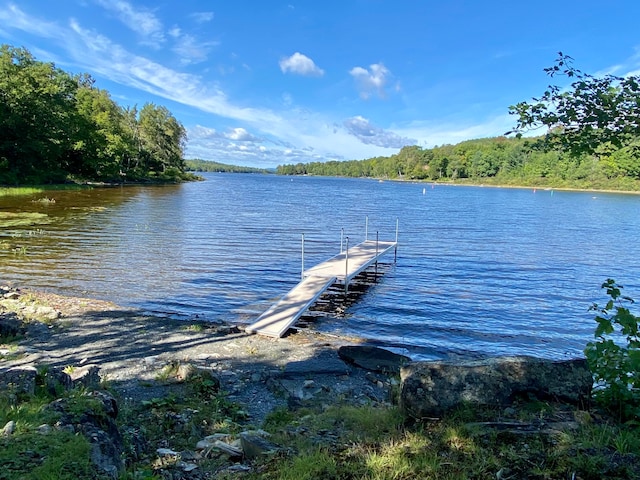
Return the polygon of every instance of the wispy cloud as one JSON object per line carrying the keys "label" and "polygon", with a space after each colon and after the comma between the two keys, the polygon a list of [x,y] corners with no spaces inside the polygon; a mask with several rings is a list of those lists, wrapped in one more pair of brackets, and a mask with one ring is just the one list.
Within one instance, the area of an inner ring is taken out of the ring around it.
{"label": "wispy cloud", "polygon": [[324,75],[324,71],[316,65],[312,59],[303,54],[297,52],[289,57],[284,58],[279,62],[280,68],[283,73],[291,73],[306,76],[320,76]]}
{"label": "wispy cloud", "polygon": [[176,26],[169,30],[169,35],[176,41],[171,50],[179,56],[180,56],[180,60],[183,65],[198,63],[202,62],[206,60],[211,49],[219,45],[219,42],[213,41],[205,42],[197,40],[193,35],[183,33],[179,27]]}
{"label": "wispy cloud", "polygon": [[165,40],[162,22],[157,18],[153,12],[147,9],[136,8],[128,2],[123,0],[96,0],[98,4],[107,10],[114,12],[119,20],[131,30],[140,34],[146,43],[153,45],[157,45]]}
{"label": "wispy cloud", "polygon": [[415,139],[401,136],[393,132],[381,128],[374,125],[368,120],[360,116],[355,116],[344,121],[343,124],[350,134],[355,136],[363,143],[386,148],[401,148],[407,145],[413,145],[419,142]]}
{"label": "wispy cloud", "polygon": [[1,25],[11,28],[29,32],[35,35],[45,38],[57,38],[64,34],[64,29],[60,27],[55,23],[43,21],[26,15],[23,11],[14,4],[10,4],[4,9],[0,9],[0,30],[5,31]]}
{"label": "wispy cloud", "polygon": [[190,15],[190,17],[196,21],[198,23],[206,23],[212,21],[214,18],[214,12],[195,12]]}
{"label": "wispy cloud", "polygon": [[385,88],[391,76],[391,72],[381,63],[380,63],[370,65],[369,70],[359,66],[357,66],[351,69],[349,73],[354,79],[360,95],[362,99],[367,99],[376,94],[382,98],[386,98],[386,92]]}

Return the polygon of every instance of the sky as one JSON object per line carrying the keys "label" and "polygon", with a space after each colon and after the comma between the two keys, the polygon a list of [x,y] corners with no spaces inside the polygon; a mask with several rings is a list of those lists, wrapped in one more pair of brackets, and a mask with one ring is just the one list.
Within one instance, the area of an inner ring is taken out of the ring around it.
{"label": "sky", "polygon": [[567,78],[548,78],[542,69],[552,65],[560,51],[573,57],[577,68],[591,74],[631,75],[640,72],[640,2],[636,0],[539,0],[535,2],[508,2],[504,0],[156,0],[0,0],[0,43],[28,49],[39,61],[52,62],[69,73],[87,73],[122,106],[141,106],[148,102],[167,107],[187,130],[186,157],[264,168],[302,162],[362,159],[395,154],[406,144],[427,148],[477,138],[499,136],[515,127],[515,117],[509,115],[509,106],[542,94],[549,84],[567,85]]}

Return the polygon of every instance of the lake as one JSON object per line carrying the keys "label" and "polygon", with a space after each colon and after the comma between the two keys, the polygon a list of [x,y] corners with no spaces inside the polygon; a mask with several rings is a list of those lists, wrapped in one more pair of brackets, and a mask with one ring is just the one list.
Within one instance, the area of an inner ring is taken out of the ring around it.
{"label": "lake", "polygon": [[0,228],[0,280],[13,286],[33,288],[61,294],[103,299],[152,312],[184,318],[249,323],[298,282],[301,268],[301,234],[305,234],[305,265],[309,267],[340,252],[341,228],[352,243],[364,240],[367,216],[369,237],[394,241],[398,219],[399,241],[397,264],[389,255],[383,278],[340,318],[331,315],[314,323],[312,328],[332,334],[358,337],[418,359],[489,355],[520,354],[559,359],[579,356],[594,332],[594,314],[587,309],[594,302],[607,303],[600,284],[610,276],[626,287],[624,293],[640,300],[640,195],[437,185],[405,182],[380,182],[375,180],[240,174],[205,174],[206,181],[172,186],[127,186],[79,191],[47,192],[30,197],[0,198],[2,211],[46,213],[41,224]]}

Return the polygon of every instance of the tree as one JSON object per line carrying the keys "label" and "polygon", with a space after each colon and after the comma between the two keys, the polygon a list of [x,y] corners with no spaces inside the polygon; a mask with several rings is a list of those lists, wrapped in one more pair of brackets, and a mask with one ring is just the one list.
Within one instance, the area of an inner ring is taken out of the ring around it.
{"label": "tree", "polygon": [[533,98],[532,102],[521,102],[509,108],[510,113],[518,117],[515,129],[511,133],[521,134],[532,129],[546,127],[547,131],[544,140],[544,146],[548,149],[559,147],[575,155],[596,153],[599,145],[609,142],[617,148],[622,148],[634,142],[640,135],[640,79],[636,76],[620,77],[608,74],[600,78],[584,73],[573,67],[573,59],[569,56],[559,52],[555,65],[544,69],[549,76],[563,75],[573,80],[568,90],[551,84],[540,98]]}
{"label": "tree", "polygon": [[148,103],[143,106],[139,114],[139,133],[143,148],[149,155],[148,169],[163,173],[170,168],[174,168],[184,172],[183,150],[186,139],[186,131],[180,122],[176,120],[169,110],[165,107]]}

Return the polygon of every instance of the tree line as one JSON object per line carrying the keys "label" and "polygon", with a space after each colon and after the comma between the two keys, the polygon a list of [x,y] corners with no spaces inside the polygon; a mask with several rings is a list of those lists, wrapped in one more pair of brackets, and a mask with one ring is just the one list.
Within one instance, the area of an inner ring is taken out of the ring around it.
{"label": "tree line", "polygon": [[242,166],[233,165],[200,159],[189,159],[185,161],[187,171],[202,172],[214,172],[237,173],[273,173],[266,169]]}
{"label": "tree line", "polygon": [[277,166],[277,173],[287,175],[315,175],[434,181],[473,181],[483,183],[499,183],[507,185],[541,185],[559,187],[594,188],[612,188],[632,190],[640,190],[640,157],[635,147],[611,148],[606,153],[571,155],[558,149],[551,150],[539,149],[538,143],[542,138],[509,138],[503,136],[491,138],[471,140],[452,145],[445,145],[427,149],[416,146],[406,146],[395,155],[360,160],[302,163]]}
{"label": "tree line", "polygon": [[[276,173],[291,175],[305,174],[441,181],[467,181],[521,185],[629,190],[640,190],[640,77],[631,75],[624,77],[609,75],[596,77],[575,69],[572,58],[559,52],[555,65],[544,70],[550,77],[563,76],[573,80],[568,88],[550,85],[540,97],[511,106],[508,110],[517,118],[514,130],[499,137],[465,141],[455,145],[443,145],[427,149],[416,146],[405,146],[395,155],[353,161],[280,165]],[[546,134],[526,139],[523,134],[541,128],[546,129]],[[515,137],[505,136],[516,133]]]}
{"label": "tree line", "polygon": [[94,79],[87,74],[73,75],[58,68],[54,64],[37,61],[28,50],[3,44],[0,48],[0,184],[8,185],[62,183],[73,181],[125,182],[151,180],[177,180],[186,179],[183,151],[186,140],[186,130],[166,107],[148,103],[140,107],[120,107],[111,97],[108,91],[96,87]]}

